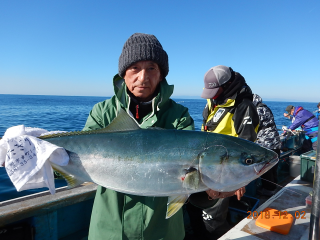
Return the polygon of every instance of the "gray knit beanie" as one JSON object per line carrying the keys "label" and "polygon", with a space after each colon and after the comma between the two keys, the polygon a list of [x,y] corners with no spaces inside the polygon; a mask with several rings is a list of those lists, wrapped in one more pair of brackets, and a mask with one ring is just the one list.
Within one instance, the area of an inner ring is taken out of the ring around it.
{"label": "gray knit beanie", "polygon": [[156,37],[153,35],[141,33],[136,33],[131,36],[128,39],[125,43],[121,54],[119,58],[119,64],[118,66],[119,76],[124,77],[126,69],[130,66],[136,62],[145,60],[149,60],[153,61],[158,64],[164,77],[166,77],[169,71],[168,61],[168,57],[167,53],[163,50],[162,46]]}

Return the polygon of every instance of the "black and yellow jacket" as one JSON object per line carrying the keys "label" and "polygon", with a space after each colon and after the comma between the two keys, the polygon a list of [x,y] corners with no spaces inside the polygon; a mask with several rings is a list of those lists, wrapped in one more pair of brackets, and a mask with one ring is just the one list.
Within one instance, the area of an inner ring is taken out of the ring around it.
{"label": "black and yellow jacket", "polygon": [[253,96],[250,87],[246,83],[243,77],[239,73],[235,73],[235,79],[229,88],[216,100],[210,99],[207,100],[207,104],[203,112],[203,120],[202,131],[206,131],[228,135],[242,138],[253,142],[256,140],[259,123],[259,117],[255,106],[252,101]]}

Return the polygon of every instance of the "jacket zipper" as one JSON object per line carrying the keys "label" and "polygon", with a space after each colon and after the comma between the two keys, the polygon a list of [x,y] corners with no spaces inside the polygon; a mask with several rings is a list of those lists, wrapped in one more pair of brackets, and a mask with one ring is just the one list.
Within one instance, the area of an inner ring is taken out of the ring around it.
{"label": "jacket zipper", "polygon": [[139,105],[137,103],[136,108],[136,119],[139,119],[139,112],[138,114]]}

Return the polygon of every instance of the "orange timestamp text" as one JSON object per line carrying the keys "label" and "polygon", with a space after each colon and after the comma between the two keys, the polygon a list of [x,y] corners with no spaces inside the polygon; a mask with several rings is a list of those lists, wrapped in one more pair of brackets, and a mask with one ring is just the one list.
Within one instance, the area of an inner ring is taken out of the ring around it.
{"label": "orange timestamp text", "polygon": [[[288,212],[286,211],[276,211],[275,214],[272,214],[272,217],[269,211],[260,211],[259,213],[256,211],[249,211],[246,213],[250,214],[247,216],[247,219],[257,219],[261,214],[261,218],[270,219],[270,217],[275,218],[284,219],[288,219]],[[294,215],[295,218],[298,219],[306,219],[305,214],[306,216],[306,212],[304,211],[296,211]]]}

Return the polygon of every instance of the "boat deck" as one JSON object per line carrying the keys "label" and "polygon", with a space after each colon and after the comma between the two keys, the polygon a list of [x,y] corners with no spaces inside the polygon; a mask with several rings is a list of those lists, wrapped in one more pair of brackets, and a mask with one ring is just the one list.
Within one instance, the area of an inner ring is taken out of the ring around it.
{"label": "boat deck", "polygon": [[254,217],[249,218],[245,218],[219,239],[222,240],[236,239],[261,240],[259,239],[268,240],[275,240],[279,239],[283,240],[287,239],[294,240],[303,240],[308,239],[309,232],[310,216],[311,209],[306,208],[306,204],[305,199],[312,190],[312,183],[301,181],[299,176],[298,176],[273,196],[267,200],[256,209],[257,214],[267,207],[273,208],[282,211],[286,211],[294,217],[294,221],[289,233],[284,235],[256,226]]}

